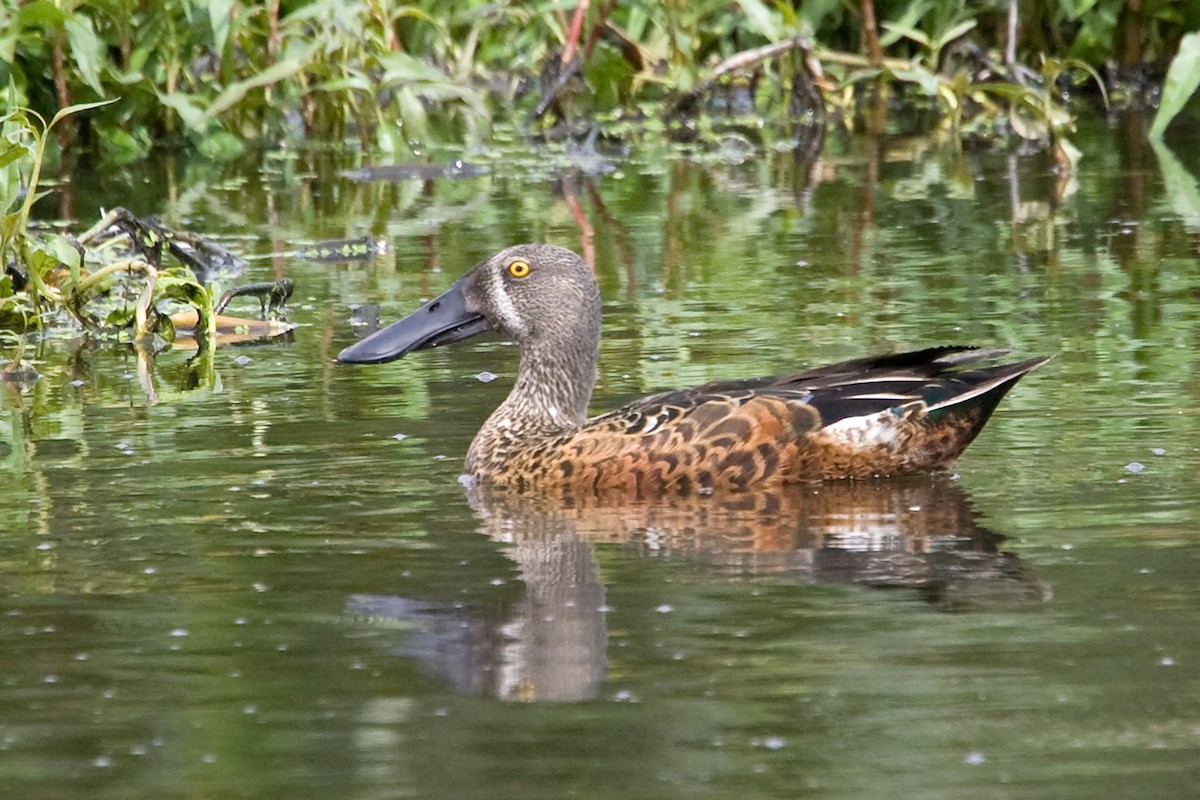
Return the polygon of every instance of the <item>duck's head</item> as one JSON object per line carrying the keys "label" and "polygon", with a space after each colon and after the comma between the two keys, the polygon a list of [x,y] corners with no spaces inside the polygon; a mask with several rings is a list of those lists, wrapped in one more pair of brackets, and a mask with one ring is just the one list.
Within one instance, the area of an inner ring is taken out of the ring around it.
{"label": "duck's head", "polygon": [[577,254],[566,248],[544,244],[526,244],[505,249],[480,262],[441,295],[408,316],[340,351],[337,360],[348,363],[381,363],[397,359],[413,351],[450,344],[493,329],[524,347],[541,344],[581,345],[594,351],[598,337],[600,306],[599,292],[592,271]]}

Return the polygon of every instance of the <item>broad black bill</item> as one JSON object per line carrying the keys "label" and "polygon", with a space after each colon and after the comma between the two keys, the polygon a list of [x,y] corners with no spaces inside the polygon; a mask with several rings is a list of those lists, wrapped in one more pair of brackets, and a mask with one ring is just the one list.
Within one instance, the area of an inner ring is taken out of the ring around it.
{"label": "broad black bill", "polygon": [[406,317],[346,348],[339,353],[337,360],[344,363],[382,363],[398,359],[416,350],[435,347],[459,341],[489,330],[490,325],[482,315],[468,309],[463,280],[459,280],[441,295]]}

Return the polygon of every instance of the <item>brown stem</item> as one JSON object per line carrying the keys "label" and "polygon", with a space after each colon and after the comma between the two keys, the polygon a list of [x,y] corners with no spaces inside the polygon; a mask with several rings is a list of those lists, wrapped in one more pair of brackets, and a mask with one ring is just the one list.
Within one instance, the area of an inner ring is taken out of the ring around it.
{"label": "brown stem", "polygon": [[268,19],[268,63],[272,65],[276,63],[279,49],[279,18],[280,4],[279,0],[270,0],[267,7]]}
{"label": "brown stem", "polygon": [[865,37],[869,59],[872,66],[880,66],[884,58],[879,36],[875,13],[874,0],[860,0],[860,5],[864,37]]}
{"label": "brown stem", "polygon": [[[60,30],[53,35],[52,56],[52,65],[53,79],[59,110],[64,109],[71,105],[71,100],[66,78],[65,59],[63,44],[64,33]],[[65,150],[72,138],[70,125],[61,125],[56,127],[60,144]]]}
{"label": "brown stem", "polygon": [[1005,51],[1005,64],[1011,71],[1016,63],[1016,50],[1018,34],[1018,12],[1019,0],[1009,0],[1008,16],[1007,21],[1007,35]]}
{"label": "brown stem", "polygon": [[580,227],[581,247],[585,262],[594,272],[596,259],[594,240],[594,230],[583,211],[576,195],[571,187],[564,180],[563,187],[563,196],[576,223]]}
{"label": "brown stem", "polygon": [[1144,54],[1143,50],[1145,38],[1144,29],[1145,25],[1142,0],[1128,0],[1124,5],[1118,20],[1118,27],[1121,37],[1121,42],[1118,54],[1118,62],[1121,67],[1126,68],[1137,66],[1142,63]]}
{"label": "brown stem", "polygon": [[582,62],[587,63],[605,30],[610,16],[616,5],[616,0],[608,0],[601,9],[598,18],[590,31],[588,39],[583,52]]}
{"label": "brown stem", "polygon": [[564,67],[571,62],[576,53],[581,35],[583,23],[589,6],[589,0],[579,0],[572,20],[570,29],[561,58],[561,63]]}

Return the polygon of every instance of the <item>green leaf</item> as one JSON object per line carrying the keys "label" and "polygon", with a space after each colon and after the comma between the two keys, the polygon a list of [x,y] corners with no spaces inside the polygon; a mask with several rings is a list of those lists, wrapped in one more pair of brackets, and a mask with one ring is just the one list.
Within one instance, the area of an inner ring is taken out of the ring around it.
{"label": "green leaf", "polygon": [[65,24],[68,15],[50,0],[35,0],[20,7],[17,16],[17,26],[23,28],[38,26],[47,29]]}
{"label": "green leaf", "polygon": [[245,147],[243,141],[229,132],[222,130],[218,130],[206,136],[198,143],[197,148],[202,155],[213,160],[224,162],[230,161],[241,155]]}
{"label": "green leaf", "polygon": [[233,17],[234,0],[208,0],[208,12],[216,51],[219,55],[224,56],[231,21]]}
{"label": "green leaf", "polygon": [[64,236],[56,234],[39,243],[38,248],[52,257],[60,264],[66,266],[69,270],[73,281],[77,284],[80,278],[81,256],[78,250],[68,242]]}
{"label": "green leaf", "polygon": [[[282,61],[245,80],[231,84],[224,89],[202,114],[202,122],[212,119],[240,102],[250,90],[273,84],[296,74],[304,69],[309,59],[306,55],[300,58],[294,57]],[[308,54],[312,52],[310,47]]]}
{"label": "green leaf", "polygon": [[779,16],[765,5],[761,0],[738,0],[738,4],[745,15],[746,26],[749,30],[762,36],[772,42],[780,40],[783,36]]}
{"label": "green leaf", "polygon": [[1168,126],[1200,85],[1200,32],[1194,32],[1182,37],[1179,48],[1169,67],[1162,93],[1162,99],[1149,133],[1151,139],[1160,139]]}
{"label": "green leaf", "polygon": [[1185,228],[1192,234],[1200,233],[1200,184],[1161,139],[1152,139],[1151,144],[1159,163],[1163,179],[1163,189],[1172,209],[1182,221]]}
{"label": "green leaf", "polygon": [[403,136],[409,141],[420,141],[426,138],[428,130],[428,121],[424,107],[415,93],[407,87],[402,87],[397,91],[395,96],[403,126]]}
{"label": "green leaf", "polygon": [[73,13],[67,20],[64,27],[67,35],[72,58],[75,62],[85,83],[99,95],[104,95],[99,73],[106,59],[106,49],[104,43],[97,35],[92,25],[91,19],[79,13]]}
{"label": "green leaf", "polygon": [[[931,45],[929,38],[922,32],[914,28],[904,26],[894,23],[885,23],[881,26],[892,36],[883,37],[895,42],[901,37],[909,39],[919,44],[926,49],[930,49]],[[883,44],[882,38],[880,43]]]}
{"label": "green leaf", "polygon": [[16,201],[22,185],[19,159],[31,152],[26,148],[20,145],[9,145],[0,154],[0,212],[7,211]]}
{"label": "green leaf", "polygon": [[930,71],[921,69],[896,69],[891,72],[897,80],[917,84],[925,94],[932,97],[938,95],[940,86],[938,76]]}
{"label": "green leaf", "polygon": [[54,116],[46,127],[47,131],[62,119],[77,113],[104,106],[117,102],[121,98],[111,98],[106,100],[72,105],[59,110]]}
{"label": "green leaf", "polygon": [[348,75],[343,77],[321,82],[312,87],[317,91],[336,92],[350,90],[367,92],[372,88],[372,84],[366,75]]}
{"label": "green leaf", "polygon": [[203,110],[190,95],[179,92],[167,94],[159,92],[158,99],[162,104],[175,111],[186,127],[194,131],[199,131],[205,129],[205,119]]}
{"label": "green leaf", "polygon": [[934,5],[930,0],[924,0],[920,2],[914,2],[907,5],[900,19],[893,21],[886,21],[881,24],[886,33],[879,38],[882,47],[887,48],[901,39],[909,31],[915,31],[917,25],[921,19]]}
{"label": "green leaf", "polygon": [[143,128],[136,129],[137,135],[132,134],[116,126],[103,126],[96,129],[102,151],[105,155],[106,159],[115,165],[123,165],[142,159],[148,154],[150,147],[149,138]]}
{"label": "green leaf", "polygon": [[954,26],[938,35],[937,40],[937,48],[939,50],[947,44],[962,36],[977,26],[977,19],[967,19]]}
{"label": "green leaf", "polygon": [[28,149],[21,145],[11,143],[0,146],[0,169],[2,169],[23,156],[28,154]]}

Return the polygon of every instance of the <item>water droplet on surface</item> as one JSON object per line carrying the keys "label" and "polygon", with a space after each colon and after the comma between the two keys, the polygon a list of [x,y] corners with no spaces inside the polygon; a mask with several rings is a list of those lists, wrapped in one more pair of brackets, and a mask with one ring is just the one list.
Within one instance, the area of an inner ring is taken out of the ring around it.
{"label": "water droplet on surface", "polygon": [[1135,474],[1143,472],[1146,468],[1144,464],[1136,461],[1125,464],[1124,469]]}
{"label": "water droplet on surface", "polygon": [[981,752],[977,751],[973,751],[964,756],[964,763],[971,765],[980,765],[986,762],[986,756]]}
{"label": "water droplet on surface", "polygon": [[663,614],[671,613],[675,609],[669,604],[662,604],[656,607],[656,612]]}

